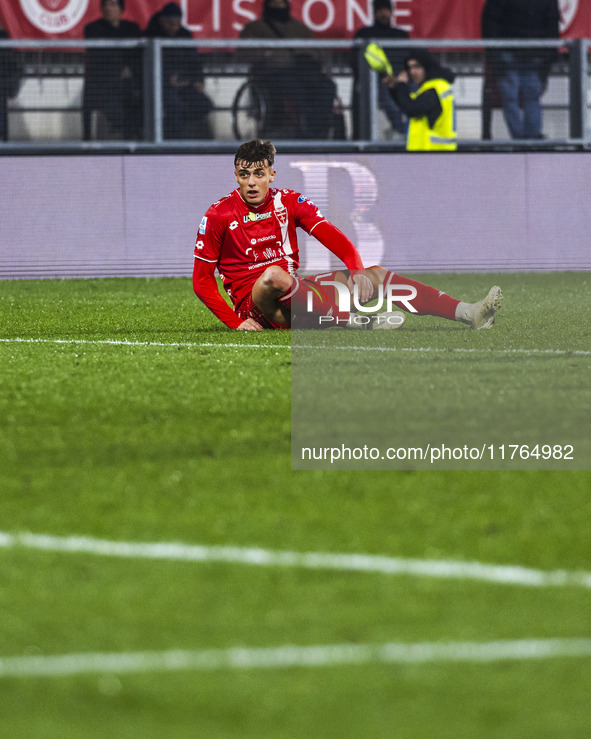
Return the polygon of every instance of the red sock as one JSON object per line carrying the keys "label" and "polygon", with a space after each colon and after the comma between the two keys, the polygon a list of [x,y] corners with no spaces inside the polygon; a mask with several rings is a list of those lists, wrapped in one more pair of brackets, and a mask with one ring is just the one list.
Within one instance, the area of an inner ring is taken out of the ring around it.
{"label": "red sock", "polygon": [[[392,285],[401,286],[391,292],[394,297],[400,295],[402,300],[394,302],[394,306],[409,312],[415,312],[419,315],[432,315],[454,320],[457,305],[460,301],[435,288],[409,278],[402,276],[387,270],[383,280],[384,288],[384,299],[386,300],[389,293],[388,287]],[[410,305],[415,311],[409,310]]]}
{"label": "red sock", "polygon": [[[279,298],[279,302],[290,309],[292,325],[296,322],[296,327],[319,328],[333,326],[347,322],[349,318],[349,313],[340,313],[333,293],[333,289],[320,285],[312,279],[293,275],[290,289]],[[333,318],[332,320],[320,321],[319,317]]]}

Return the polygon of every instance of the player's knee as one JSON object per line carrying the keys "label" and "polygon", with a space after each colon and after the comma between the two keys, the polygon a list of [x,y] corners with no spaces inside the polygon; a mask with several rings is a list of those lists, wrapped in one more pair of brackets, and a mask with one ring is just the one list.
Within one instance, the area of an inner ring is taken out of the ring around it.
{"label": "player's knee", "polygon": [[284,292],[290,288],[292,280],[291,276],[287,272],[277,265],[272,265],[266,269],[261,278],[263,286],[268,290],[280,293]]}

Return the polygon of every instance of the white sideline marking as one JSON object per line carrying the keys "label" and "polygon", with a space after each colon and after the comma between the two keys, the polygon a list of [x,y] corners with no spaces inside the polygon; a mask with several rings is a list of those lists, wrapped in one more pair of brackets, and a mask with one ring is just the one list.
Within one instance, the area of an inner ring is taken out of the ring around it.
{"label": "white sideline marking", "polygon": [[22,548],[67,553],[82,553],[110,557],[195,562],[217,562],[266,567],[286,567],[329,570],[450,579],[468,579],[503,584],[535,587],[568,586],[591,588],[591,572],[562,570],[546,571],[514,565],[500,565],[450,560],[426,560],[354,553],[301,552],[225,546],[190,545],[176,542],[144,543],[106,540],[77,536],[60,537],[46,534],[0,532],[0,548],[12,549]]}
{"label": "white sideline marking", "polygon": [[0,678],[63,677],[92,673],[118,673],[171,672],[185,670],[277,669],[299,667],[320,667],[380,663],[417,664],[451,662],[466,662],[479,663],[506,660],[535,660],[555,658],[578,658],[591,657],[591,639],[579,638],[560,639],[532,639],[485,642],[436,642],[414,643],[351,644],[300,646],[290,645],[266,648],[245,648],[153,651],[112,653],[86,653],[40,656],[0,657]]}
{"label": "white sideline marking", "polygon": [[489,354],[515,354],[538,355],[572,355],[587,356],[591,355],[591,351],[583,350],[535,349],[526,349],[444,348],[422,347],[388,347],[305,345],[289,345],[226,343],[204,342],[163,342],[151,341],[147,342],[123,340],[52,339],[32,338],[20,338],[0,338],[0,343],[28,343],[92,345],[134,346],[143,347],[153,346],[160,347],[211,348],[277,349],[327,349],[352,351],[407,352]]}
{"label": "white sideline marking", "polygon": [[341,350],[368,351],[393,352],[444,353],[492,354],[520,354],[543,355],[591,355],[591,351],[585,350],[534,349],[497,349],[475,348],[444,348],[422,347],[387,347],[355,346],[320,346],[316,347],[310,346],[302,346],[292,345],[292,348],[312,349],[315,348],[331,348]]}
{"label": "white sideline marking", "polygon": [[263,349],[290,348],[290,346],[282,345],[253,344],[202,342],[172,342],[115,340],[108,339],[102,340],[74,339],[10,338],[11,339],[3,338],[0,343],[24,343],[73,344],[129,346],[147,347],[151,346],[162,347],[178,347],[197,348],[201,347],[210,348],[221,348],[225,347],[236,348],[252,348]]}

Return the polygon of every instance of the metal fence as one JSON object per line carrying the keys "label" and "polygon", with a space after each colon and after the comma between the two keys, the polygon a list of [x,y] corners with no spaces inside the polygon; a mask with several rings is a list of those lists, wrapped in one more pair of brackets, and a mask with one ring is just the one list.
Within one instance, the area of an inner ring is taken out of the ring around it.
{"label": "metal fence", "polygon": [[[397,126],[378,74],[371,70],[363,56],[366,43],[346,41],[270,41],[141,39],[125,41],[0,41],[0,152],[57,150],[188,150],[227,151],[239,141],[258,136],[284,142],[283,148],[325,150],[404,150],[404,123]],[[418,47],[428,47],[456,76],[454,88],[459,149],[588,149],[591,145],[589,56],[590,40],[500,42],[479,40],[380,42],[385,51],[400,61]],[[545,60],[542,84],[542,138],[513,138],[507,126],[500,93],[505,52],[536,54]]]}

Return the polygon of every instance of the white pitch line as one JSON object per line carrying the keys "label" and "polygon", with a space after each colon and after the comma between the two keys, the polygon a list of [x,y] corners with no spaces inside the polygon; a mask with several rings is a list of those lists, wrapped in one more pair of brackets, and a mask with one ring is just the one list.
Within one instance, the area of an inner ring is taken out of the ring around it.
{"label": "white pitch line", "polygon": [[316,346],[298,345],[292,345],[292,348],[303,349],[329,349],[351,351],[403,352],[422,353],[456,353],[479,354],[519,354],[542,355],[581,355],[586,356],[591,355],[591,351],[583,350],[536,349],[496,349],[474,348],[445,348],[423,347],[398,347],[394,346],[388,347],[362,346],[340,346],[320,345]]}
{"label": "white pitch line", "polygon": [[534,587],[572,586],[591,589],[591,572],[559,570],[547,571],[514,565],[487,564],[475,561],[429,560],[354,553],[304,552],[225,546],[192,545],[175,542],[143,543],[107,540],[78,536],[62,537],[44,534],[0,532],[0,548],[11,549],[21,548],[66,553],[88,554],[108,557],[193,562],[213,562],[264,567],[280,567],[335,571],[372,573],[395,576],[407,576],[446,579],[466,579],[501,584]]}
{"label": "white pitch line", "polygon": [[293,349],[320,350],[331,349],[341,351],[363,351],[429,353],[495,354],[509,355],[516,354],[555,356],[573,355],[580,356],[590,356],[591,352],[586,350],[534,349],[516,348],[510,349],[466,348],[405,347],[390,346],[386,347],[359,346],[301,345],[238,343],[192,342],[171,342],[118,340],[104,339],[100,340],[78,339],[63,339],[17,338],[0,338],[0,343],[51,344],[66,345],[70,344],[81,345],[103,345],[149,347],[221,348],[258,349]]}
{"label": "white pitch line", "polygon": [[12,343],[53,344],[100,345],[128,346],[147,347],[170,347],[175,348],[179,347],[196,348],[204,347],[207,348],[250,348],[263,349],[292,348],[286,345],[248,344],[235,343],[195,342],[172,342],[115,340],[108,339],[102,340],[74,339],[12,338],[1,338],[0,343]]}
{"label": "white pitch line", "polygon": [[86,653],[40,656],[0,657],[0,678],[23,678],[36,677],[55,678],[96,673],[117,673],[174,672],[184,670],[208,671],[212,670],[310,668],[350,665],[371,664],[485,663],[508,660],[516,661],[558,658],[591,658],[591,639],[584,638],[531,639],[484,642],[445,642],[319,645],[306,646],[286,645],[277,647],[152,651],[113,653]]}

